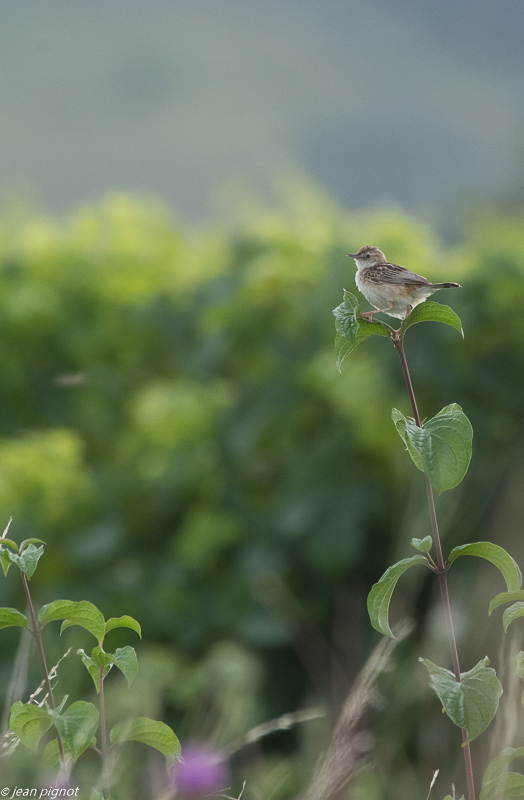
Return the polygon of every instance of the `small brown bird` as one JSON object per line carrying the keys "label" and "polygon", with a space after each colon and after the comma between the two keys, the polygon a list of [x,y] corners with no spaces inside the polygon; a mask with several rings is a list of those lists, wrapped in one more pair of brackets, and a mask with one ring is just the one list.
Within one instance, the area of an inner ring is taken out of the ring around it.
{"label": "small brown bird", "polygon": [[400,265],[387,262],[384,254],[378,247],[367,245],[360,248],[356,254],[347,254],[354,259],[357,265],[356,284],[359,290],[376,310],[361,315],[371,321],[374,314],[382,312],[399,319],[405,319],[415,306],[423,302],[436,291],[446,288],[461,288],[460,284],[451,282],[432,284],[425,278]]}

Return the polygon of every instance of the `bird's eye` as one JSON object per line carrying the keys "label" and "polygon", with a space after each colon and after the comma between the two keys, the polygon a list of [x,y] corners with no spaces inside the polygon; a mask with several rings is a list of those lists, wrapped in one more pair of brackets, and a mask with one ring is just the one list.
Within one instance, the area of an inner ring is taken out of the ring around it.
{"label": "bird's eye", "polygon": [[368,259],[370,258],[370,254],[368,254],[370,253],[366,254],[365,258]]}

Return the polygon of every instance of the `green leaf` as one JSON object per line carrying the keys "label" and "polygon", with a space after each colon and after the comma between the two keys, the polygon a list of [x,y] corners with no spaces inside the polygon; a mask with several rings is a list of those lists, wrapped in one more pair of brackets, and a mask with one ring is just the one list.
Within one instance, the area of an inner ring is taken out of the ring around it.
{"label": "green leaf", "polygon": [[19,548],[16,542],[13,540],[6,538],[0,538],[0,548],[7,547],[7,548],[11,548],[15,553],[19,553]]}
{"label": "green leaf", "polygon": [[94,745],[96,731],[98,727],[99,713],[93,704],[83,701],[76,701],[62,713],[50,710],[48,712],[60,737],[69,747],[74,762],[89,747]]}
{"label": "green leaf", "polygon": [[417,564],[429,565],[426,557],[422,555],[416,555],[400,561],[388,568],[376,584],[374,584],[367,598],[367,606],[372,626],[377,630],[385,635],[395,638],[389,626],[388,617],[389,607],[392,595],[396,585],[401,575],[408,569]]}
{"label": "green leaf", "polygon": [[179,756],[181,751],[180,744],[177,737],[169,726],[162,722],[143,717],[139,717],[129,721],[120,723],[114,726],[110,732],[110,740],[114,743],[132,740],[140,742],[150,746],[161,752],[164,756],[172,758]]}
{"label": "green leaf", "polygon": [[424,553],[428,553],[431,549],[433,542],[432,537],[428,535],[422,539],[412,538],[411,545],[417,550]]}
{"label": "green leaf", "polygon": [[[60,749],[58,743],[58,739],[54,738],[47,743],[42,753],[42,759],[45,766],[49,771],[57,773],[62,769],[62,763]],[[62,748],[66,757],[66,763],[71,763],[72,761],[70,747],[64,742],[62,742]]]}
{"label": "green leaf", "polygon": [[106,653],[100,646],[95,646],[91,652],[89,657],[82,648],[76,652],[81,656],[82,661],[92,678],[98,694],[100,690],[100,669],[103,670],[103,679],[108,674],[114,664],[124,675],[130,688],[138,672],[138,664],[135,649],[129,646],[117,649],[114,654]]}
{"label": "green leaf", "polygon": [[[524,680],[524,652],[520,651],[516,657],[516,665],[515,672],[518,677],[522,680]],[[522,692],[521,697],[521,703],[524,708],[524,692]]]}
{"label": "green leaf", "polygon": [[40,623],[44,626],[51,621],[60,620],[64,620],[61,629],[61,633],[68,627],[74,625],[78,625],[84,628],[94,635],[99,642],[102,642],[105,634],[105,621],[101,612],[91,603],[87,601],[81,601],[77,602],[68,600],[58,600],[42,607],[38,615]]}
{"label": "green leaf", "polygon": [[484,774],[479,800],[508,800],[512,798],[524,797],[524,777],[521,773],[508,772],[508,768],[513,760],[524,756],[524,747],[516,748],[507,747],[501,753],[490,762]]}
{"label": "green leaf", "polygon": [[27,627],[28,621],[24,614],[23,614],[16,609],[3,607],[5,608],[0,608],[0,629],[13,626]]}
{"label": "green leaf", "polygon": [[426,667],[430,675],[429,683],[439,698],[448,716],[458,727],[466,730],[468,734],[465,744],[469,743],[485,730],[493,718],[498,707],[499,698],[503,690],[494,670],[487,666],[490,660],[486,657],[482,660],[471,670],[461,674],[461,681],[457,682],[453,673],[436,665],[427,659],[419,659]]}
{"label": "green leaf", "polygon": [[100,669],[113,664],[114,660],[112,654],[106,652],[99,646],[95,646],[91,653],[91,658],[95,666]]}
{"label": "green leaf", "polygon": [[501,547],[489,542],[478,542],[460,546],[453,549],[449,555],[448,560],[451,565],[458,557],[465,555],[477,556],[486,559],[499,569],[506,583],[508,592],[514,592],[520,589],[522,582],[522,575],[519,567],[515,560]]}
{"label": "green leaf", "polygon": [[24,551],[19,554],[9,551],[7,551],[10,559],[28,578],[31,578],[35,571],[40,557],[41,557],[44,551],[43,546],[36,548],[33,544],[29,544]]}
{"label": "green leaf", "polygon": [[135,649],[129,646],[118,648],[113,655],[113,662],[118,669],[123,673],[130,688],[138,672],[138,664]]}
{"label": "green leaf", "polygon": [[7,576],[9,569],[13,562],[11,560],[9,556],[9,550],[5,548],[0,548],[0,561],[4,575]]}
{"label": "green leaf", "polygon": [[432,485],[439,494],[456,486],[462,481],[468,469],[471,457],[473,430],[469,420],[458,405],[454,403],[445,407],[433,418],[423,423],[422,427],[417,426],[413,418],[407,418],[397,409],[392,409],[392,418],[398,432],[405,444],[417,468],[424,472]]}
{"label": "green leaf", "polygon": [[118,618],[111,618],[106,622],[105,629],[105,634],[114,629],[119,628],[129,628],[136,632],[141,639],[141,626],[135,619],[127,615],[125,615]]}
{"label": "green leaf", "polygon": [[344,290],[344,298],[343,303],[333,310],[337,335],[335,343],[336,364],[339,371],[345,358],[365,339],[373,335],[385,336],[389,337],[392,330],[386,323],[378,322],[372,322],[359,318],[361,308],[357,298],[351,293]]}
{"label": "green leaf", "polygon": [[521,651],[517,654],[516,659],[517,664],[516,667],[516,674],[524,681],[524,652]]}
{"label": "green leaf", "polygon": [[41,738],[51,726],[52,722],[46,709],[31,703],[24,704],[20,700],[11,706],[10,720],[9,724],[11,729],[18,737],[23,745],[32,750],[36,751]]}
{"label": "green leaf", "polygon": [[524,590],[518,590],[511,592],[503,592],[496,595],[491,602],[489,607],[488,616],[490,616],[493,610],[503,604],[508,603],[512,603],[518,601],[524,601]]}
{"label": "green leaf", "polygon": [[[87,655],[83,649],[77,650],[77,654],[80,655],[83,663],[90,675],[94,683],[97,693],[100,693],[100,667],[95,663],[94,659]],[[105,678],[113,666],[110,660],[102,669],[102,678]],[[94,650],[101,649],[99,648],[94,648]]]}
{"label": "green leaf", "polygon": [[524,602],[516,602],[503,612],[503,624],[504,630],[506,633],[510,623],[516,619],[524,616]]}
{"label": "green leaf", "polygon": [[408,328],[417,323],[426,321],[430,322],[433,321],[447,324],[458,330],[464,337],[461,321],[455,312],[448,306],[432,301],[426,301],[416,306],[400,326],[401,334],[404,335]]}
{"label": "green leaf", "polygon": [[[504,800],[510,800],[510,798],[520,798],[524,797],[524,777],[522,774],[513,772],[508,772],[503,782],[503,789],[504,793],[503,796]],[[500,794],[495,796],[500,798]]]}
{"label": "green leaf", "polygon": [[46,543],[42,540],[37,538],[31,537],[21,542],[20,547],[20,553],[21,553],[27,548],[29,544],[36,544],[45,545]]}

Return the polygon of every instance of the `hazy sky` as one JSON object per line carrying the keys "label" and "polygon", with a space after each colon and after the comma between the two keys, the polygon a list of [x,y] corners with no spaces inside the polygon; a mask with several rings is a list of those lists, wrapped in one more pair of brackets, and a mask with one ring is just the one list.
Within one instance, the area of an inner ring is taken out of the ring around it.
{"label": "hazy sky", "polygon": [[113,189],[160,196],[183,218],[200,222],[213,215],[222,192],[245,186],[266,193],[277,179],[298,173],[310,176],[350,209],[390,200],[410,207],[442,207],[471,197],[515,192],[522,184],[524,101],[524,4],[519,0],[439,0],[438,4],[422,0],[206,0],[5,0],[0,5],[0,175],[3,197],[21,193],[45,211],[63,215]]}

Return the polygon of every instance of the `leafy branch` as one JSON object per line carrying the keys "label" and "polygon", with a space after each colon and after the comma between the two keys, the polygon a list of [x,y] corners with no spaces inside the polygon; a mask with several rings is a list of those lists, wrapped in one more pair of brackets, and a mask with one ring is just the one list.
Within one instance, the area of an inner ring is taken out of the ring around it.
{"label": "leafy branch", "polygon": [[430,674],[429,683],[439,698],[447,715],[462,731],[466,778],[469,800],[476,800],[470,748],[470,742],[484,731],[496,713],[502,687],[487,657],[467,672],[461,672],[447,581],[448,571],[456,559],[464,555],[474,555],[488,560],[500,570],[506,582],[507,592],[496,597],[490,610],[505,602],[513,602],[505,617],[506,628],[516,616],[524,616],[524,593],[520,592],[522,577],[517,564],[501,547],[483,541],[455,548],[445,561],[443,554],[434,497],[434,490],[440,494],[457,486],[466,475],[471,458],[473,433],[472,426],[460,407],[455,403],[448,405],[430,419],[422,422],[418,408],[404,348],[404,337],[409,328],[420,322],[440,322],[451,326],[463,335],[460,319],[449,307],[430,301],[417,305],[396,330],[383,321],[363,319],[358,298],[344,290],[343,302],[333,311],[336,322],[336,361],[339,371],[344,360],[364,340],[374,335],[390,338],[398,353],[414,417],[407,417],[397,409],[392,410],[393,422],[415,466],[424,473],[432,535],[410,542],[419,554],[400,561],[389,568],[372,588],[368,597],[368,610],[373,627],[386,636],[393,637],[388,618],[391,598],[400,576],[414,565],[425,566],[437,575],[453,665],[453,672],[438,666],[426,659],[420,659]]}
{"label": "leafy branch", "polygon": [[[105,679],[114,666],[121,671],[130,688],[138,672],[137,656],[133,647],[126,646],[111,652],[105,650],[105,637],[109,632],[118,628],[129,629],[141,637],[141,627],[135,619],[127,615],[106,620],[100,610],[88,601],[57,600],[36,611],[28,584],[44,551],[44,543],[35,539],[27,539],[19,545],[7,536],[9,524],[0,540],[0,562],[5,576],[13,565],[20,571],[28,605],[29,617],[14,608],[0,608],[0,628],[15,626],[28,630],[35,640],[43,671],[46,696],[41,703],[16,701],[11,707],[10,728],[22,745],[34,751],[38,750],[46,733],[53,728],[55,737],[47,741],[42,753],[46,768],[58,772],[60,781],[68,782],[72,766],[86,750],[91,749],[100,755],[102,766],[100,783],[103,794],[95,793],[102,800],[110,795],[112,765],[115,749],[127,741],[134,740],[154,748],[164,755],[169,766],[177,760],[180,754],[180,744],[174,732],[162,722],[144,717],[135,718],[118,723],[107,733],[104,688]],[[89,653],[80,648],[77,652],[92,679],[99,698],[99,709],[92,703],[81,700],[72,703],[66,707],[67,697],[57,704],[43,645],[42,631],[49,623],[61,621],[60,634],[73,625],[79,626],[96,638],[96,644]]]}

